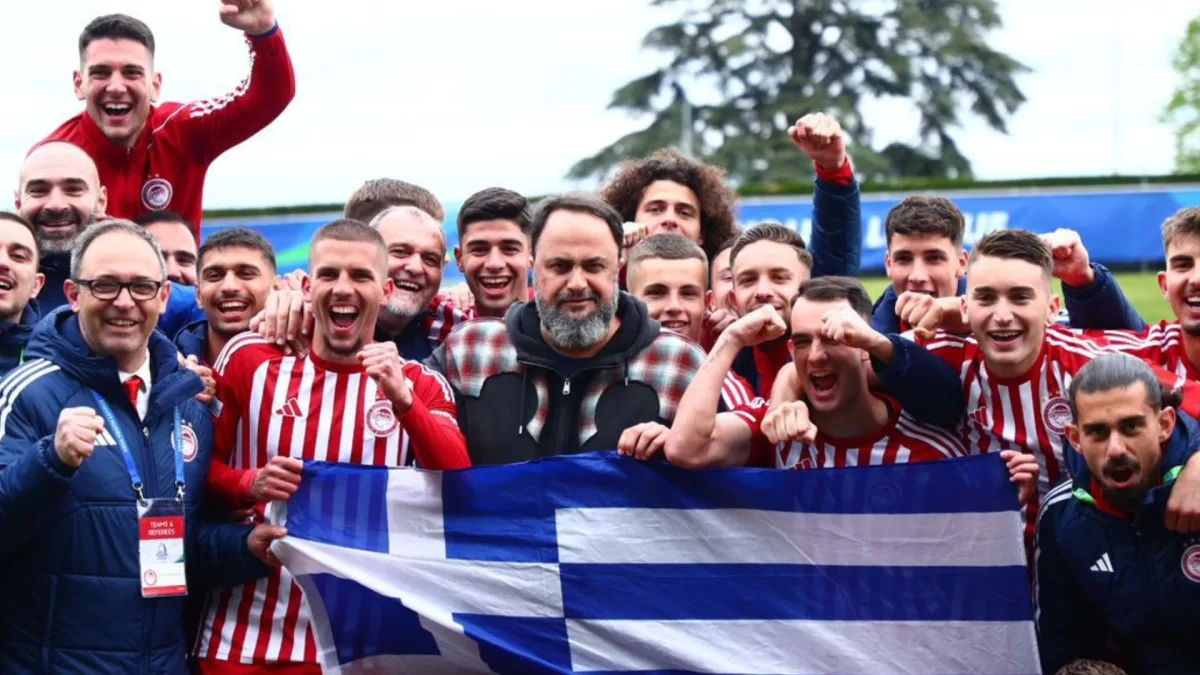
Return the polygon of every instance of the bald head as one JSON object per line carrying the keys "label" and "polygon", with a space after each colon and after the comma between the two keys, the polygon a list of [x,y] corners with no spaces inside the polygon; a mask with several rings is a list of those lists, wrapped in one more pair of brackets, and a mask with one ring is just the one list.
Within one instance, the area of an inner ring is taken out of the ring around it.
{"label": "bald head", "polygon": [[440,287],[446,259],[447,244],[440,222],[425,211],[412,206],[395,206],[385,210],[372,219],[370,226],[379,232],[388,250],[388,273],[394,284],[394,290],[388,300],[385,314],[407,320],[415,316],[428,306]]}
{"label": "bald head", "polygon": [[18,188],[15,199],[18,211],[34,224],[39,248],[44,255],[69,251],[79,233],[94,222],[106,207],[106,191],[100,183],[95,162],[79,147],[67,142],[51,142],[36,147],[27,157],[21,168]]}

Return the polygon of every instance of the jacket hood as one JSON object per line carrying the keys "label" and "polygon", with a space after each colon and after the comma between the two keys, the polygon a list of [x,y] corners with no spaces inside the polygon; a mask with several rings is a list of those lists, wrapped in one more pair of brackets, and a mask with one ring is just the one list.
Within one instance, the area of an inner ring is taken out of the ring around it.
{"label": "jacket hood", "polygon": [[[625,292],[619,292],[616,316],[621,319],[621,326],[601,352],[588,360],[593,368],[613,367],[626,363],[635,355],[653,342],[660,330],[660,324],[649,316],[648,310],[642,302]],[[516,303],[507,313],[505,319],[508,334],[520,361],[553,370],[556,356],[556,352],[545,340],[541,332],[541,321],[536,302]]]}
{"label": "jacket hood", "polygon": [[[1193,454],[1200,450],[1200,423],[1177,409],[1175,427],[1163,450],[1163,457],[1160,469],[1164,477],[1162,487],[1168,487],[1173,483],[1179,472]],[[1070,474],[1075,492],[1090,493],[1092,475],[1085,458],[1068,443],[1063,442],[1064,461]],[[1146,501],[1152,501],[1158,487],[1150,491]]]}
{"label": "jacket hood", "polygon": [[[68,306],[52,312],[38,323],[34,329],[26,349],[26,360],[37,358],[45,359],[60,367],[63,371],[82,385],[92,389],[108,400],[127,401],[126,395],[120,383],[117,365],[112,357],[96,355],[83,337],[77,317]],[[205,388],[199,377],[179,365],[177,348],[158,331],[153,331],[149,341],[149,356],[154,380],[151,387],[150,410],[173,407],[189,400]]]}

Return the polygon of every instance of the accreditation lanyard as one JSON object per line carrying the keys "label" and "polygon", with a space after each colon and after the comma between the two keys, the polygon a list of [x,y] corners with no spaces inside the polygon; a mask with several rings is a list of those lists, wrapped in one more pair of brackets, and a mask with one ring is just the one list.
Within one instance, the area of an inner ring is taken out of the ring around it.
{"label": "accreditation lanyard", "polygon": [[[144,492],[144,487],[135,461],[120,425],[107,401],[94,391],[94,397],[105,421],[106,427],[110,430],[122,453],[125,464],[140,503],[145,506],[147,502]],[[175,483],[177,489],[176,500],[183,502],[185,492],[182,428],[180,408],[176,406],[173,411],[173,431]]]}

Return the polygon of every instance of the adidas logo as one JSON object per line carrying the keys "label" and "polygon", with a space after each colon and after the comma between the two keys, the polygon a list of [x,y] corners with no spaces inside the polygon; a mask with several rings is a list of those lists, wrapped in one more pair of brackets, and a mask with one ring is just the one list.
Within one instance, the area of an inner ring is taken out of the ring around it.
{"label": "adidas logo", "polygon": [[1114,571],[1108,554],[1104,553],[1089,569],[1092,571],[1107,573],[1113,573]]}
{"label": "adidas logo", "polygon": [[293,397],[286,401],[285,404],[275,411],[274,415],[286,417],[300,418],[305,416],[301,408],[297,399]]}

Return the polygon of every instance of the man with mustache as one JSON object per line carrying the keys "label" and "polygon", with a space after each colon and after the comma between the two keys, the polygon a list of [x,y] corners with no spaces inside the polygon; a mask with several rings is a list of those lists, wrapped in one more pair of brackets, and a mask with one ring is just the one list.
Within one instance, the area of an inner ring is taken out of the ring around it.
{"label": "man with mustache", "polygon": [[220,231],[208,238],[199,249],[197,299],[208,318],[190,324],[176,335],[175,342],[185,356],[195,357],[199,363],[214,364],[217,356],[232,337],[248,330],[251,318],[261,311],[275,282],[276,262],[273,247],[261,234],[244,228],[228,228]]}
{"label": "man with mustache", "polygon": [[1048,493],[1038,518],[1035,601],[1043,672],[1052,673],[1077,659],[1098,659],[1115,663],[1134,673],[1194,673],[1200,652],[1193,630],[1200,618],[1200,547],[1195,536],[1173,532],[1164,525],[1164,511],[1184,466],[1200,447],[1200,424],[1164,403],[1159,379],[1147,364],[1127,354],[1110,354],[1098,357],[1080,369],[1067,389],[1071,418],[1066,431],[1073,449],[1063,453],[1071,474]]}
{"label": "man with mustache", "polygon": [[618,276],[622,261],[623,219],[612,207],[591,195],[579,194],[548,198],[539,204],[533,216],[530,237],[534,261],[535,301],[514,305],[503,321],[486,319],[470,322],[454,332],[426,363],[445,375],[457,394],[459,419],[473,464],[500,464],[616,447],[625,430],[648,421],[669,425],[685,387],[704,359],[703,351],[691,341],[659,328],[640,301],[618,290]]}
{"label": "man with mustache", "polygon": [[295,84],[291,61],[275,18],[271,0],[222,0],[219,14],[222,23],[244,32],[250,49],[251,73],[232,93],[218,98],[181,103],[159,103],[163,76],[155,70],[155,38],[142,21],[119,13],[95,18],[81,33],[78,43],[80,68],[74,75],[75,95],[87,108],[54,131],[45,141],[67,140],[83,148],[97,163],[101,182],[109,188],[107,213],[131,219],[149,212],[171,209],[194,226],[193,235],[199,240],[203,187],[208,166],[221,154],[257,133],[279,116],[294,96]]}
{"label": "man with mustache", "polygon": [[[72,143],[56,141],[42,144],[29,153],[22,166],[15,201],[19,213],[34,225],[39,253],[38,271],[45,276],[45,283],[38,297],[38,305],[43,316],[68,303],[64,284],[70,278],[71,250],[81,232],[103,218],[108,201],[106,189],[100,182],[95,163],[82,149]],[[173,287],[157,326],[165,335],[173,335],[186,324],[204,318],[203,311],[197,306],[194,288],[179,285]]]}

